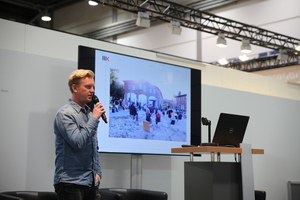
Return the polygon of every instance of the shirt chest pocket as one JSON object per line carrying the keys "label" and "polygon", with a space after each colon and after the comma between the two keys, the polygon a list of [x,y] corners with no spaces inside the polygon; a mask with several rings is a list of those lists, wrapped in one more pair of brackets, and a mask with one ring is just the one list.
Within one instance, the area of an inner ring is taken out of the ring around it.
{"label": "shirt chest pocket", "polygon": [[79,123],[78,126],[78,128],[80,131],[85,128],[85,125],[81,123]]}

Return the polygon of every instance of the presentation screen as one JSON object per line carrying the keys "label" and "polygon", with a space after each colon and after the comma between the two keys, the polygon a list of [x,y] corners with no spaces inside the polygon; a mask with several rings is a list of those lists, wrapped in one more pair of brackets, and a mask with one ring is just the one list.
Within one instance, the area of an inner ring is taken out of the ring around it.
{"label": "presentation screen", "polygon": [[[180,66],[159,62],[107,51],[81,46],[79,46],[78,69],[91,69],[95,74],[95,93],[106,110],[107,124],[101,120],[97,133],[99,152],[124,153],[151,154],[171,154],[171,148],[181,147],[184,144],[200,145],[201,139],[201,71]],[[90,107],[94,106],[90,103]]]}

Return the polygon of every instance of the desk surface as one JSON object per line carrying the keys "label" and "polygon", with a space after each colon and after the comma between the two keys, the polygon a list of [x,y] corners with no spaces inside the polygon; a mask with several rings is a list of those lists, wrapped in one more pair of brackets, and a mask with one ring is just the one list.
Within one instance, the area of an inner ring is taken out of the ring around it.
{"label": "desk surface", "polygon": [[[188,147],[176,148],[172,148],[171,151],[173,153],[194,153],[199,152],[197,153],[204,152],[212,152],[229,153],[242,153],[242,148],[236,147],[230,147],[212,146],[198,146],[196,147]],[[252,154],[264,154],[264,149],[252,149]]]}

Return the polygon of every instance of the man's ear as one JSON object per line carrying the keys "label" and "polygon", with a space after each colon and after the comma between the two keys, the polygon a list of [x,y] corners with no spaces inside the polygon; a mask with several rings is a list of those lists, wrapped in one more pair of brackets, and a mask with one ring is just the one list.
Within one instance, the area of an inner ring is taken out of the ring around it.
{"label": "man's ear", "polygon": [[77,85],[75,84],[73,84],[72,87],[73,92],[77,92]]}

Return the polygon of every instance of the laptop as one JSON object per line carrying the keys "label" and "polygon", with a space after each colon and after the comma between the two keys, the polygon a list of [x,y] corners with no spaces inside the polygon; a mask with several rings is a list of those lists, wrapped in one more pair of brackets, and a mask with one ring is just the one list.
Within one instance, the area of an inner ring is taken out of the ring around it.
{"label": "laptop", "polygon": [[243,140],[247,126],[250,117],[248,116],[237,115],[235,114],[221,113],[217,124],[214,136],[212,142],[217,143],[221,146],[229,146],[239,147]]}

